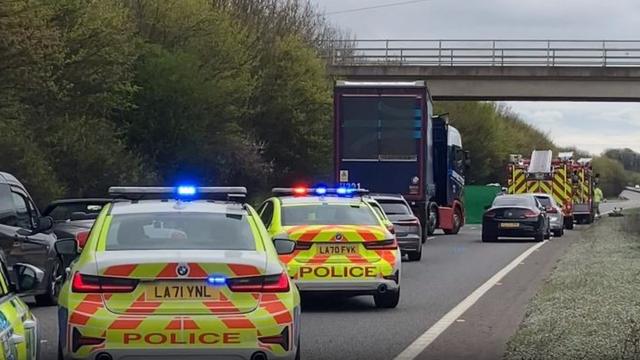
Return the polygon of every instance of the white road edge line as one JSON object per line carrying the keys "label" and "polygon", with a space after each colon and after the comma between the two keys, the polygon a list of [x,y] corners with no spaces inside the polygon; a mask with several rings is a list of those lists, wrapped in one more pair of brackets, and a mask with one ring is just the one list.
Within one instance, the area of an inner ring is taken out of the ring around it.
{"label": "white road edge line", "polygon": [[421,335],[417,339],[398,355],[393,360],[412,360],[419,356],[431,343],[472,306],[490,289],[531,254],[549,241],[545,240],[532,246],[494,275],[487,281],[475,290],[468,296],[440,319],[434,325]]}

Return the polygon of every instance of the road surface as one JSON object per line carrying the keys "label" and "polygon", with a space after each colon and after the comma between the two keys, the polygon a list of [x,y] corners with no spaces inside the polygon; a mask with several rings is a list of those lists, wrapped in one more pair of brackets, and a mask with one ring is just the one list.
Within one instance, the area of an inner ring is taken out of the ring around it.
{"label": "road surface", "polygon": [[[535,244],[527,241],[508,241],[485,244],[480,241],[480,226],[468,225],[456,236],[437,235],[426,242],[421,262],[403,262],[401,289],[401,301],[397,309],[382,310],[375,308],[371,297],[346,298],[333,296],[316,296],[303,298],[302,351],[303,359],[393,359],[478,288]],[[418,359],[492,359],[501,357],[506,342],[522,320],[526,304],[571,242],[579,239],[582,226],[575,231],[568,231],[565,237],[551,240],[532,253],[499,282],[495,284],[446,329],[423,351],[421,347],[412,347]],[[57,332],[55,307],[34,307],[34,312],[41,322],[42,360],[55,359]],[[619,205],[627,208],[640,207],[640,193],[628,192],[624,196],[631,199],[622,203],[610,202],[602,204],[601,211],[606,212]]]}

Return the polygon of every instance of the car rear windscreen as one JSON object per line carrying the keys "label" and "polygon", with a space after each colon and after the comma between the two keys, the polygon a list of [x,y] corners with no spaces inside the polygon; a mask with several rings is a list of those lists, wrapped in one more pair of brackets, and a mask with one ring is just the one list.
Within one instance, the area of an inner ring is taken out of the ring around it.
{"label": "car rear windscreen", "polygon": [[66,221],[70,219],[73,213],[83,213],[89,215],[93,215],[96,217],[100,213],[102,209],[107,203],[102,202],[90,203],[73,203],[59,204],[52,208],[47,215],[52,217],[56,221]]}
{"label": "car rear windscreen", "polygon": [[246,215],[240,214],[208,213],[146,213],[142,214],[122,214],[113,216],[107,237],[106,250],[256,250],[255,241]]}
{"label": "car rear windscreen", "polygon": [[546,207],[551,207],[552,205],[551,199],[547,197],[536,197],[536,198],[540,203],[542,205]]}
{"label": "car rear windscreen", "polygon": [[405,203],[401,201],[385,200],[377,200],[387,215],[411,215],[412,213]]}
{"label": "car rear windscreen", "polygon": [[282,210],[282,226],[307,225],[380,225],[373,212],[369,207],[363,205],[359,206],[324,204],[314,204],[310,205],[296,205],[284,206]]}
{"label": "car rear windscreen", "polygon": [[493,205],[494,207],[498,206],[503,207],[507,206],[530,207],[535,207],[535,203],[533,199],[534,198],[522,196],[499,196],[494,200]]}

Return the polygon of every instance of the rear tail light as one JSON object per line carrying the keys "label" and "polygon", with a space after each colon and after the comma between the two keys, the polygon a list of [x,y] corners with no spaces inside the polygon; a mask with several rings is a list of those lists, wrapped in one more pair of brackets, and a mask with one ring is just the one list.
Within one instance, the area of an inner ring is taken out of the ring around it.
{"label": "rear tail light", "polygon": [[547,213],[551,213],[554,214],[558,213],[557,209],[552,207],[550,207],[546,209]]}
{"label": "rear tail light", "polygon": [[526,218],[534,218],[538,216],[538,214],[533,211],[529,210],[528,210],[522,215]]}
{"label": "rear tail light", "polygon": [[398,245],[396,240],[395,238],[393,239],[378,241],[364,242],[363,244],[366,249],[373,250],[392,250],[397,249]]}
{"label": "rear tail light", "polygon": [[290,288],[289,282],[289,278],[286,272],[276,275],[258,276],[254,277],[232,278],[227,280],[227,284],[231,291],[238,292],[263,292],[267,293],[288,292]]}
{"label": "rear tail light", "polygon": [[287,325],[279,335],[259,337],[258,339],[261,343],[268,344],[275,344],[279,345],[286,351],[288,351],[290,346],[289,341],[289,328]]}
{"label": "rear tail light", "polygon": [[134,279],[110,277],[106,277],[87,275],[76,272],[73,277],[72,284],[72,291],[76,293],[128,293],[133,291],[137,286],[138,280]]}
{"label": "rear tail light", "polygon": [[72,352],[76,352],[83,346],[94,346],[99,345],[105,342],[105,338],[100,338],[83,336],[78,329],[74,327],[72,334]]}
{"label": "rear tail light", "polygon": [[89,237],[90,232],[88,231],[83,231],[76,233],[75,238],[76,241],[79,249],[83,249],[84,248]]}

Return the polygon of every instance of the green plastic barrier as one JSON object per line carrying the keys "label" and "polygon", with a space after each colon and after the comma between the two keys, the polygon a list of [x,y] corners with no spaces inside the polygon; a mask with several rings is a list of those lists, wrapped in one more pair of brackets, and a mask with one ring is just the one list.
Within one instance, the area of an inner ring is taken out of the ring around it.
{"label": "green plastic barrier", "polygon": [[464,199],[466,223],[469,224],[481,224],[483,215],[486,207],[492,204],[495,197],[502,191],[500,186],[466,185],[464,191]]}

